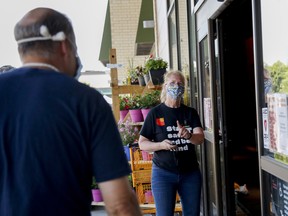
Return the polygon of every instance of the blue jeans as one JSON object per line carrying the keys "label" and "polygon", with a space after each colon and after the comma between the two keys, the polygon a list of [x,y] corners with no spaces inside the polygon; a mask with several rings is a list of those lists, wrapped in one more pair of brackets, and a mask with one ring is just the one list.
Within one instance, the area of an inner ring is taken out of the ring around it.
{"label": "blue jeans", "polygon": [[156,208],[156,216],[173,216],[174,212],[177,190],[180,197],[181,202],[182,206],[182,212],[183,216],[200,216],[200,206],[201,192],[202,180],[200,170],[195,171],[183,174],[178,173],[174,173],[158,167],[153,163],[152,170],[152,174],[151,183],[152,191]]}

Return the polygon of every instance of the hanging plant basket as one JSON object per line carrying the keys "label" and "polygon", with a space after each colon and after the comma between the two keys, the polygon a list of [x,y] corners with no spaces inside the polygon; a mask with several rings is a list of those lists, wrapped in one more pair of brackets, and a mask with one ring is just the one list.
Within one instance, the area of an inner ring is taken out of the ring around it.
{"label": "hanging plant basket", "polygon": [[149,71],[150,77],[151,82],[152,80],[153,85],[162,85],[164,82],[164,74],[166,73],[166,69],[165,68],[163,69],[152,69]]}

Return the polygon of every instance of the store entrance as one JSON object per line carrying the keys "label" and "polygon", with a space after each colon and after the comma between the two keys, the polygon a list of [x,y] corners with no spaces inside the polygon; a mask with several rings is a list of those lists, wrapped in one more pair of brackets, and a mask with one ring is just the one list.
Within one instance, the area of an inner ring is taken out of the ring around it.
{"label": "store entrance", "polygon": [[[218,109],[218,115],[219,133],[220,141],[224,143],[225,165],[225,172],[222,176],[227,185],[226,193],[227,201],[227,215],[233,215],[241,210],[241,215],[245,214],[256,216],[261,214],[260,206],[259,173],[258,157],[256,133],[256,113],[255,84],[253,54],[252,10],[251,5],[251,1],[235,1],[224,10],[214,22],[214,33],[215,37],[214,42],[218,47],[215,52],[215,61],[217,66],[216,71],[216,78]],[[236,186],[242,186],[239,193],[234,191]],[[248,191],[246,195],[245,184]]]}

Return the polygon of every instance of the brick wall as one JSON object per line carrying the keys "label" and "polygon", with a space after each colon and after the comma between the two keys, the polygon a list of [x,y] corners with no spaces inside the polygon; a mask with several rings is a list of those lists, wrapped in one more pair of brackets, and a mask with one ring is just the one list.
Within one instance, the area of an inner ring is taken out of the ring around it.
{"label": "brick wall", "polygon": [[143,65],[144,61],[147,56],[135,56],[135,44],[137,32],[141,4],[142,0],[110,0],[110,7],[111,25],[112,47],[116,49],[117,63],[123,64],[124,67],[118,69],[118,79],[123,81],[126,77],[126,73],[129,59],[133,58],[134,68],[138,65]]}

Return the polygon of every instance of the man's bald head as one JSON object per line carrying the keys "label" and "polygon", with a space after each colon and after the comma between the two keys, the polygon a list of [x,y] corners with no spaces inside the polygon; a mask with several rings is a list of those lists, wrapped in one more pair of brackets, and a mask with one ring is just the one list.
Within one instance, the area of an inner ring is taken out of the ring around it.
{"label": "man's bald head", "polygon": [[36,8],[30,11],[26,14],[24,16],[17,24],[17,25],[22,26],[28,26],[34,24],[36,22],[40,22],[44,20],[46,16],[47,16],[52,13],[53,13],[57,12],[52,9],[48,8]]}
{"label": "man's bald head", "polygon": [[81,63],[78,57],[74,31],[70,20],[63,14],[55,10],[48,8],[35,8],[24,15],[22,19],[15,25],[14,32],[14,36],[18,44],[18,51],[23,65],[34,64],[41,65],[45,64],[51,65],[60,71],[70,76],[77,77],[78,71],[81,71]]}

